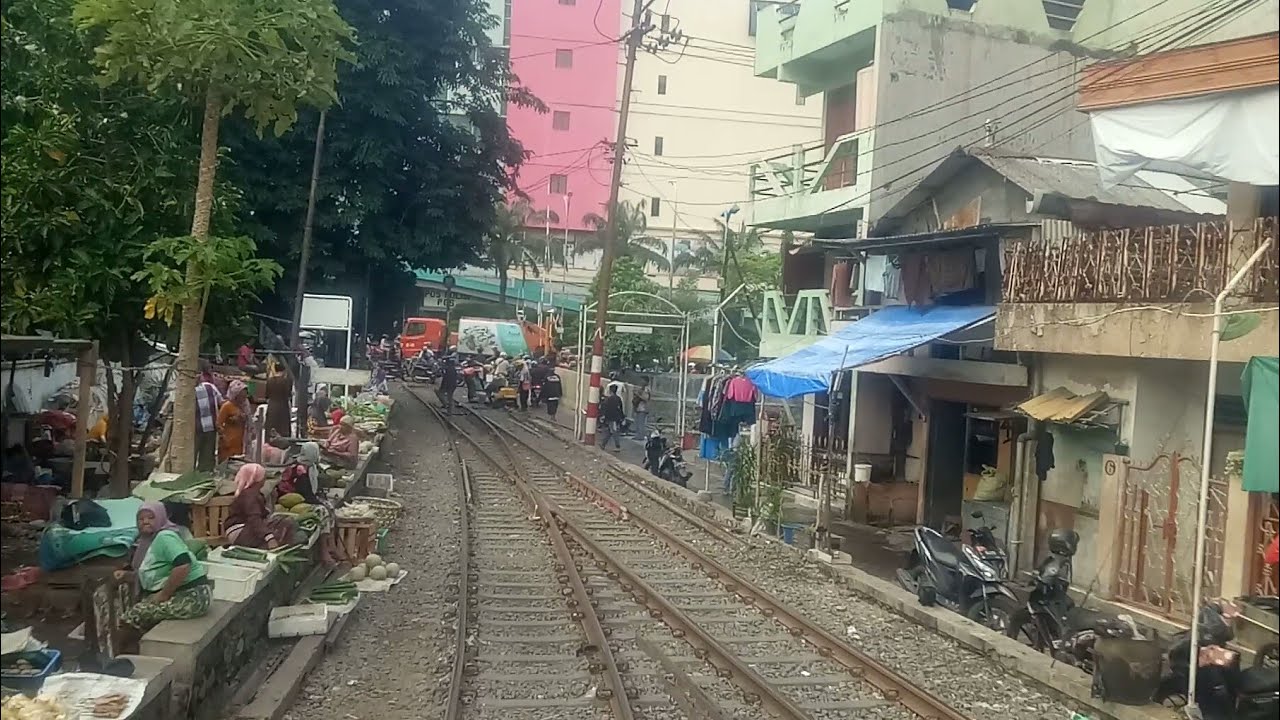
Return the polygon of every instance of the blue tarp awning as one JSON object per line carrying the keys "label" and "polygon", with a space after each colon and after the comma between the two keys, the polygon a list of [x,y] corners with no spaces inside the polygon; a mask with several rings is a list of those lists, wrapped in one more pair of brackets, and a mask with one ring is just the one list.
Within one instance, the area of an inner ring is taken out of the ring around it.
{"label": "blue tarp awning", "polygon": [[952,332],[986,321],[995,316],[995,308],[990,306],[936,306],[922,309],[904,306],[894,306],[877,311],[800,350],[746,370],[746,375],[763,394],[780,398],[787,398],[828,391],[833,373],[839,370],[854,368],[888,358],[929,342]]}

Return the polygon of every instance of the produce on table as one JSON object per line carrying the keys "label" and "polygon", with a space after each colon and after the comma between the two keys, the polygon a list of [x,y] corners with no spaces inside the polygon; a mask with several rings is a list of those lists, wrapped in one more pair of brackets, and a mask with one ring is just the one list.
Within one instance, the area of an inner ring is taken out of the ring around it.
{"label": "produce on table", "polygon": [[239,546],[230,546],[223,550],[222,557],[229,559],[256,563],[261,564],[266,564],[269,559],[268,553],[261,550]]}
{"label": "produce on table", "polygon": [[308,515],[313,514],[314,510],[313,506],[304,502],[296,504],[289,508],[289,512],[290,512],[296,515]]}
{"label": "produce on table", "polygon": [[398,576],[400,571],[400,567],[398,563],[391,562],[385,565],[388,577],[394,578]]}
{"label": "produce on table", "polygon": [[277,503],[274,507],[274,512],[279,513],[287,513],[290,511],[283,505]]}
{"label": "produce on table", "polygon": [[68,720],[69,710],[53,695],[42,694],[32,698],[19,694],[5,699],[0,706],[5,720]]}
{"label": "produce on table", "polygon": [[381,556],[375,553],[370,553],[365,559],[364,564],[371,569],[377,566],[384,564]]}
{"label": "produce on table", "polygon": [[336,509],[335,513],[339,518],[348,519],[376,519],[376,511],[368,504],[361,502],[350,502]]}
{"label": "produce on table", "polygon": [[312,603],[321,604],[344,605],[359,595],[353,580],[341,580],[321,584],[312,590],[308,598]]}
{"label": "produce on table", "polygon": [[388,575],[387,567],[384,565],[376,565],[369,569],[369,579],[379,581],[387,579]]}
{"label": "produce on table", "polygon": [[358,582],[364,580],[367,574],[367,569],[364,564],[354,566],[347,574],[346,578],[353,582]]}
{"label": "produce on table", "polygon": [[112,719],[119,718],[128,704],[130,699],[125,695],[116,693],[102,696],[97,698],[92,701],[92,716],[99,718],[105,718]]}

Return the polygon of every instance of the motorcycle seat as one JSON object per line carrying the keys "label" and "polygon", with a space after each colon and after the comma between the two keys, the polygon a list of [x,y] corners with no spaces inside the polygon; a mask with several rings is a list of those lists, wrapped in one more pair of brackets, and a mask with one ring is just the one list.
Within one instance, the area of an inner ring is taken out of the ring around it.
{"label": "motorcycle seat", "polygon": [[931,533],[923,533],[924,543],[929,552],[939,564],[951,568],[958,568],[960,561],[960,557],[954,544],[939,535]]}
{"label": "motorcycle seat", "polygon": [[1242,694],[1253,695],[1280,692],[1280,675],[1274,667],[1254,667],[1240,672],[1238,684],[1238,691]]}

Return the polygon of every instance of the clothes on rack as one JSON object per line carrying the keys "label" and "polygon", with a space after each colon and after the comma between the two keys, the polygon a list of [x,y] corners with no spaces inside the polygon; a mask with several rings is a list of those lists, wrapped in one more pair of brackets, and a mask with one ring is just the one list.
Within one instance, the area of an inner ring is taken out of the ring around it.
{"label": "clothes on rack", "polygon": [[701,454],[704,458],[717,459],[724,443],[737,434],[742,424],[752,425],[755,421],[758,392],[753,383],[739,372],[730,374],[714,375],[705,381],[699,395],[699,430],[705,438],[712,438],[719,442],[716,446],[710,447],[704,443]]}

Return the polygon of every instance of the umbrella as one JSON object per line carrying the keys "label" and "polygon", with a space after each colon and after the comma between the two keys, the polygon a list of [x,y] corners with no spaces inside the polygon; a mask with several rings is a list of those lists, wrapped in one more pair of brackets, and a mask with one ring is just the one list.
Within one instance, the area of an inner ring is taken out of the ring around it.
{"label": "umbrella", "polygon": [[[683,354],[684,362],[711,363],[712,349],[710,345],[690,346]],[[718,358],[717,362],[730,362],[734,360],[733,356],[721,349],[718,352]]]}

